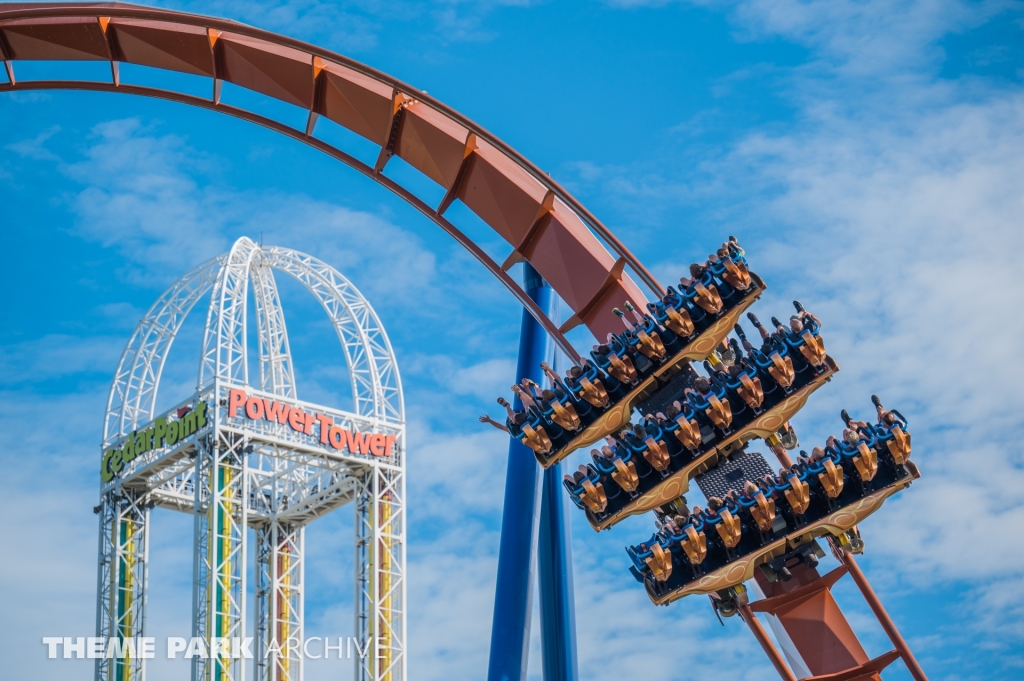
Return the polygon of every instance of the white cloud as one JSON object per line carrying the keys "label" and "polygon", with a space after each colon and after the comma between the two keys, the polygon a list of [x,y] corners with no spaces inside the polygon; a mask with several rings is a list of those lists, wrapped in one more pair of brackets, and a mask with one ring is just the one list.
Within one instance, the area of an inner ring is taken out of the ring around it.
{"label": "white cloud", "polygon": [[412,355],[404,364],[403,369],[407,375],[427,376],[437,383],[440,388],[457,395],[470,395],[477,401],[504,415],[504,410],[493,404],[498,396],[512,397],[509,387],[514,380],[516,364],[512,359],[492,359],[466,366],[457,357],[449,355]]}
{"label": "white cloud", "polygon": [[[831,70],[830,76],[884,76],[903,75],[930,68],[942,52],[933,44],[941,37],[978,26],[1008,10],[1021,8],[1014,0],[990,0],[979,2],[956,0],[681,0],[687,4],[729,11],[743,41],[777,37],[813,48],[817,59],[823,60],[813,70],[820,73],[820,66]],[[609,5],[626,9],[663,7],[677,0],[608,0]]]}
{"label": "white cloud", "polygon": [[793,0],[752,0],[736,3],[735,9],[738,20],[756,35],[778,35],[819,49],[824,56],[843,67],[842,73],[856,74],[873,73],[892,74],[929,66],[936,56],[934,41],[945,35],[978,25],[1014,5],[1004,1],[970,3],[959,0],[871,0],[864,2],[849,0],[815,0],[808,2]]}
{"label": "white cloud", "polygon": [[71,377],[77,374],[113,374],[124,345],[124,339],[111,336],[82,337],[69,335],[48,335],[34,340],[0,346],[0,373],[5,384],[42,381],[47,379]]}
{"label": "white cloud", "polygon": [[100,124],[92,130],[92,145],[85,149],[85,160],[62,164],[66,176],[86,186],[72,201],[82,235],[108,246],[114,246],[129,258],[129,269],[122,275],[137,283],[167,280],[160,272],[185,271],[195,264],[225,251],[228,246],[219,226],[232,215],[230,199],[214,191],[204,192],[190,172],[210,171],[213,163],[209,157],[189,147],[180,137],[173,135],[153,135],[135,118]]}
{"label": "white cloud", "polygon": [[198,263],[227,250],[234,235],[248,235],[313,253],[342,271],[358,271],[363,290],[381,297],[396,291],[419,291],[414,303],[403,295],[396,299],[410,301],[408,307],[425,312],[436,297],[434,254],[426,250],[420,238],[376,215],[349,209],[302,195],[277,192],[239,191],[203,177],[223,164],[220,159],[198,151],[177,135],[156,133],[155,126],[145,126],[135,118],[96,125],[84,160],[61,164],[63,174],[86,186],[72,201],[81,235],[122,251],[128,261],[121,276],[133,283],[151,284],[166,281],[167,272],[185,271]]}
{"label": "white cloud", "polygon": [[52,126],[40,132],[35,138],[23,140],[5,145],[6,149],[13,151],[22,157],[38,161],[56,161],[58,157],[45,147],[45,143],[60,131],[60,126]]}
{"label": "white cloud", "polygon": [[4,616],[0,621],[0,653],[12,678],[62,679],[87,667],[83,663],[41,664],[46,650],[40,646],[41,636],[89,635],[95,625],[96,519],[90,511],[98,496],[98,445],[104,390],[82,390],[78,394],[41,397],[22,390],[0,392],[0,449],[4,454],[5,475],[0,480],[0,510],[5,520],[0,538],[8,548],[9,559],[0,564],[0,583],[5,584]]}

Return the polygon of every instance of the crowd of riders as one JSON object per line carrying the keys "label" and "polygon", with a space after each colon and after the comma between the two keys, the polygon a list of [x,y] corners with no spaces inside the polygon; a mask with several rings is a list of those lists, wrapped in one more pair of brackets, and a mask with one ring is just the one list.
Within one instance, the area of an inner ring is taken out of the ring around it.
{"label": "crowd of riders", "polygon": [[[528,378],[511,387],[518,406],[501,397],[497,401],[507,411],[504,423],[485,414],[479,420],[505,430],[541,455],[562,449],[581,431],[672,358],[703,331],[754,291],[744,252],[733,236],[703,263],[690,265],[690,277],[682,277],[678,288],[670,287],[661,301],[649,304],[643,313],[627,302],[623,311],[615,309],[624,326],[621,332],[608,334],[605,342],[594,345],[588,358],[559,377],[546,362],[541,364],[551,388],[543,388]],[[770,333],[758,324],[758,328],[772,340],[755,349],[743,337],[743,344],[723,345],[721,355],[727,358],[738,356],[735,369],[729,364],[695,384],[693,402],[699,409],[710,396],[757,379],[757,371],[768,372],[778,360],[784,370],[794,362],[784,360],[807,343],[802,328],[809,328],[812,339],[818,337],[818,320],[802,310],[788,328],[780,325]]]}

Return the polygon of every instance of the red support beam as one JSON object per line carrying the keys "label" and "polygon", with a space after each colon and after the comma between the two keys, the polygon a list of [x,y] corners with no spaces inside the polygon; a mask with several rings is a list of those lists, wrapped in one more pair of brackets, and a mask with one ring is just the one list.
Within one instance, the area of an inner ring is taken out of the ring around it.
{"label": "red support beam", "polygon": [[741,617],[745,621],[757,640],[784,681],[797,681],[796,677],[786,664],[782,657],[769,638],[752,610],[745,603],[738,606]]}
{"label": "red support beam", "polygon": [[843,551],[842,556],[843,563],[891,641],[899,653],[915,681],[927,681],[927,677],[895,625],[859,567],[851,553]]}

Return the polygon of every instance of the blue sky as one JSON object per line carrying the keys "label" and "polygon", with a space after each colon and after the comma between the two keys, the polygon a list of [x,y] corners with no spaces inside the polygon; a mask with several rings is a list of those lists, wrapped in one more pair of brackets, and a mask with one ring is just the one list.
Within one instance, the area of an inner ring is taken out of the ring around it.
{"label": "blue sky", "polygon": [[[729,234],[737,234],[770,289],[756,309],[762,317],[785,313],[795,297],[823,319],[826,343],[843,370],[794,421],[804,442],[819,442],[838,430],[840,408],[868,416],[873,392],[909,417],[924,478],[862,526],[868,549],[861,563],[932,680],[1019,677],[1024,655],[1024,476],[1020,447],[1024,288],[1020,279],[1024,241],[1024,5],[1018,2],[790,0],[572,2],[341,2],[161,2],[165,6],[232,18],[330,47],[426,90],[503,138],[574,192],[667,283]],[[506,443],[475,420],[513,376],[519,312],[510,296],[449,239],[388,193],[312,150],[242,122],[172,104],[101,94],[43,93],[0,96],[0,221],[6,251],[0,332],[0,507],[6,560],[0,563],[0,655],[11,679],[87,679],[93,673],[86,661],[46,661],[40,636],[90,634],[94,620],[98,440],[106,394],[119,355],[141,313],[177,276],[245,235],[310,253],[341,269],[373,302],[396,346],[410,413],[410,674],[417,679],[479,678],[486,669]],[[661,679],[768,679],[774,674],[742,622],[719,626],[706,602],[696,597],[656,610],[628,574],[623,544],[647,536],[650,520],[638,517],[598,536],[576,516],[573,525],[581,679],[631,679],[638,669]],[[351,633],[351,515],[345,509],[309,527],[307,634],[341,636]],[[280,276],[302,398],[332,404],[345,401],[341,353],[314,300]],[[188,632],[191,520],[168,513],[153,514],[150,625],[155,636]],[[198,363],[200,315],[195,314],[175,345],[161,393],[168,406],[189,393]],[[872,655],[890,648],[850,583],[840,582],[836,597]],[[502,243],[462,208],[450,212],[501,261]],[[229,87],[224,97],[288,119],[296,113]],[[308,666],[310,681],[351,674],[346,664]],[[376,152],[321,123],[323,134],[372,159]],[[150,679],[182,678],[185,668],[157,660]],[[22,78],[47,76],[52,65],[17,65]],[[440,192],[393,161],[395,172],[440,197]],[[540,678],[536,626],[530,675]],[[208,84],[181,78],[182,87],[207,92]],[[897,662],[885,679],[910,678]]]}

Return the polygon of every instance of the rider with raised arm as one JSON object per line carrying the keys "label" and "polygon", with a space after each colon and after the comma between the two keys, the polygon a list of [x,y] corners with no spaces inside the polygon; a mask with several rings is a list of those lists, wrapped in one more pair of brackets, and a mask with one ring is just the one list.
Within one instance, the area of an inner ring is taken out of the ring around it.
{"label": "rider with raised arm", "polygon": [[546,361],[543,361],[539,364],[543,372],[548,379],[551,386],[551,390],[556,394],[559,399],[563,399],[571,394],[559,376],[554,372]]}
{"label": "rider with raised arm", "polygon": [[[505,424],[501,424],[490,417],[486,413],[478,419],[480,422],[489,424],[498,429],[509,433],[515,436],[520,432],[520,425],[526,421],[526,416],[524,412],[518,412],[514,410],[509,402],[504,397],[499,397],[496,402],[505,408],[507,417]],[[522,417],[518,422],[517,417]]]}

